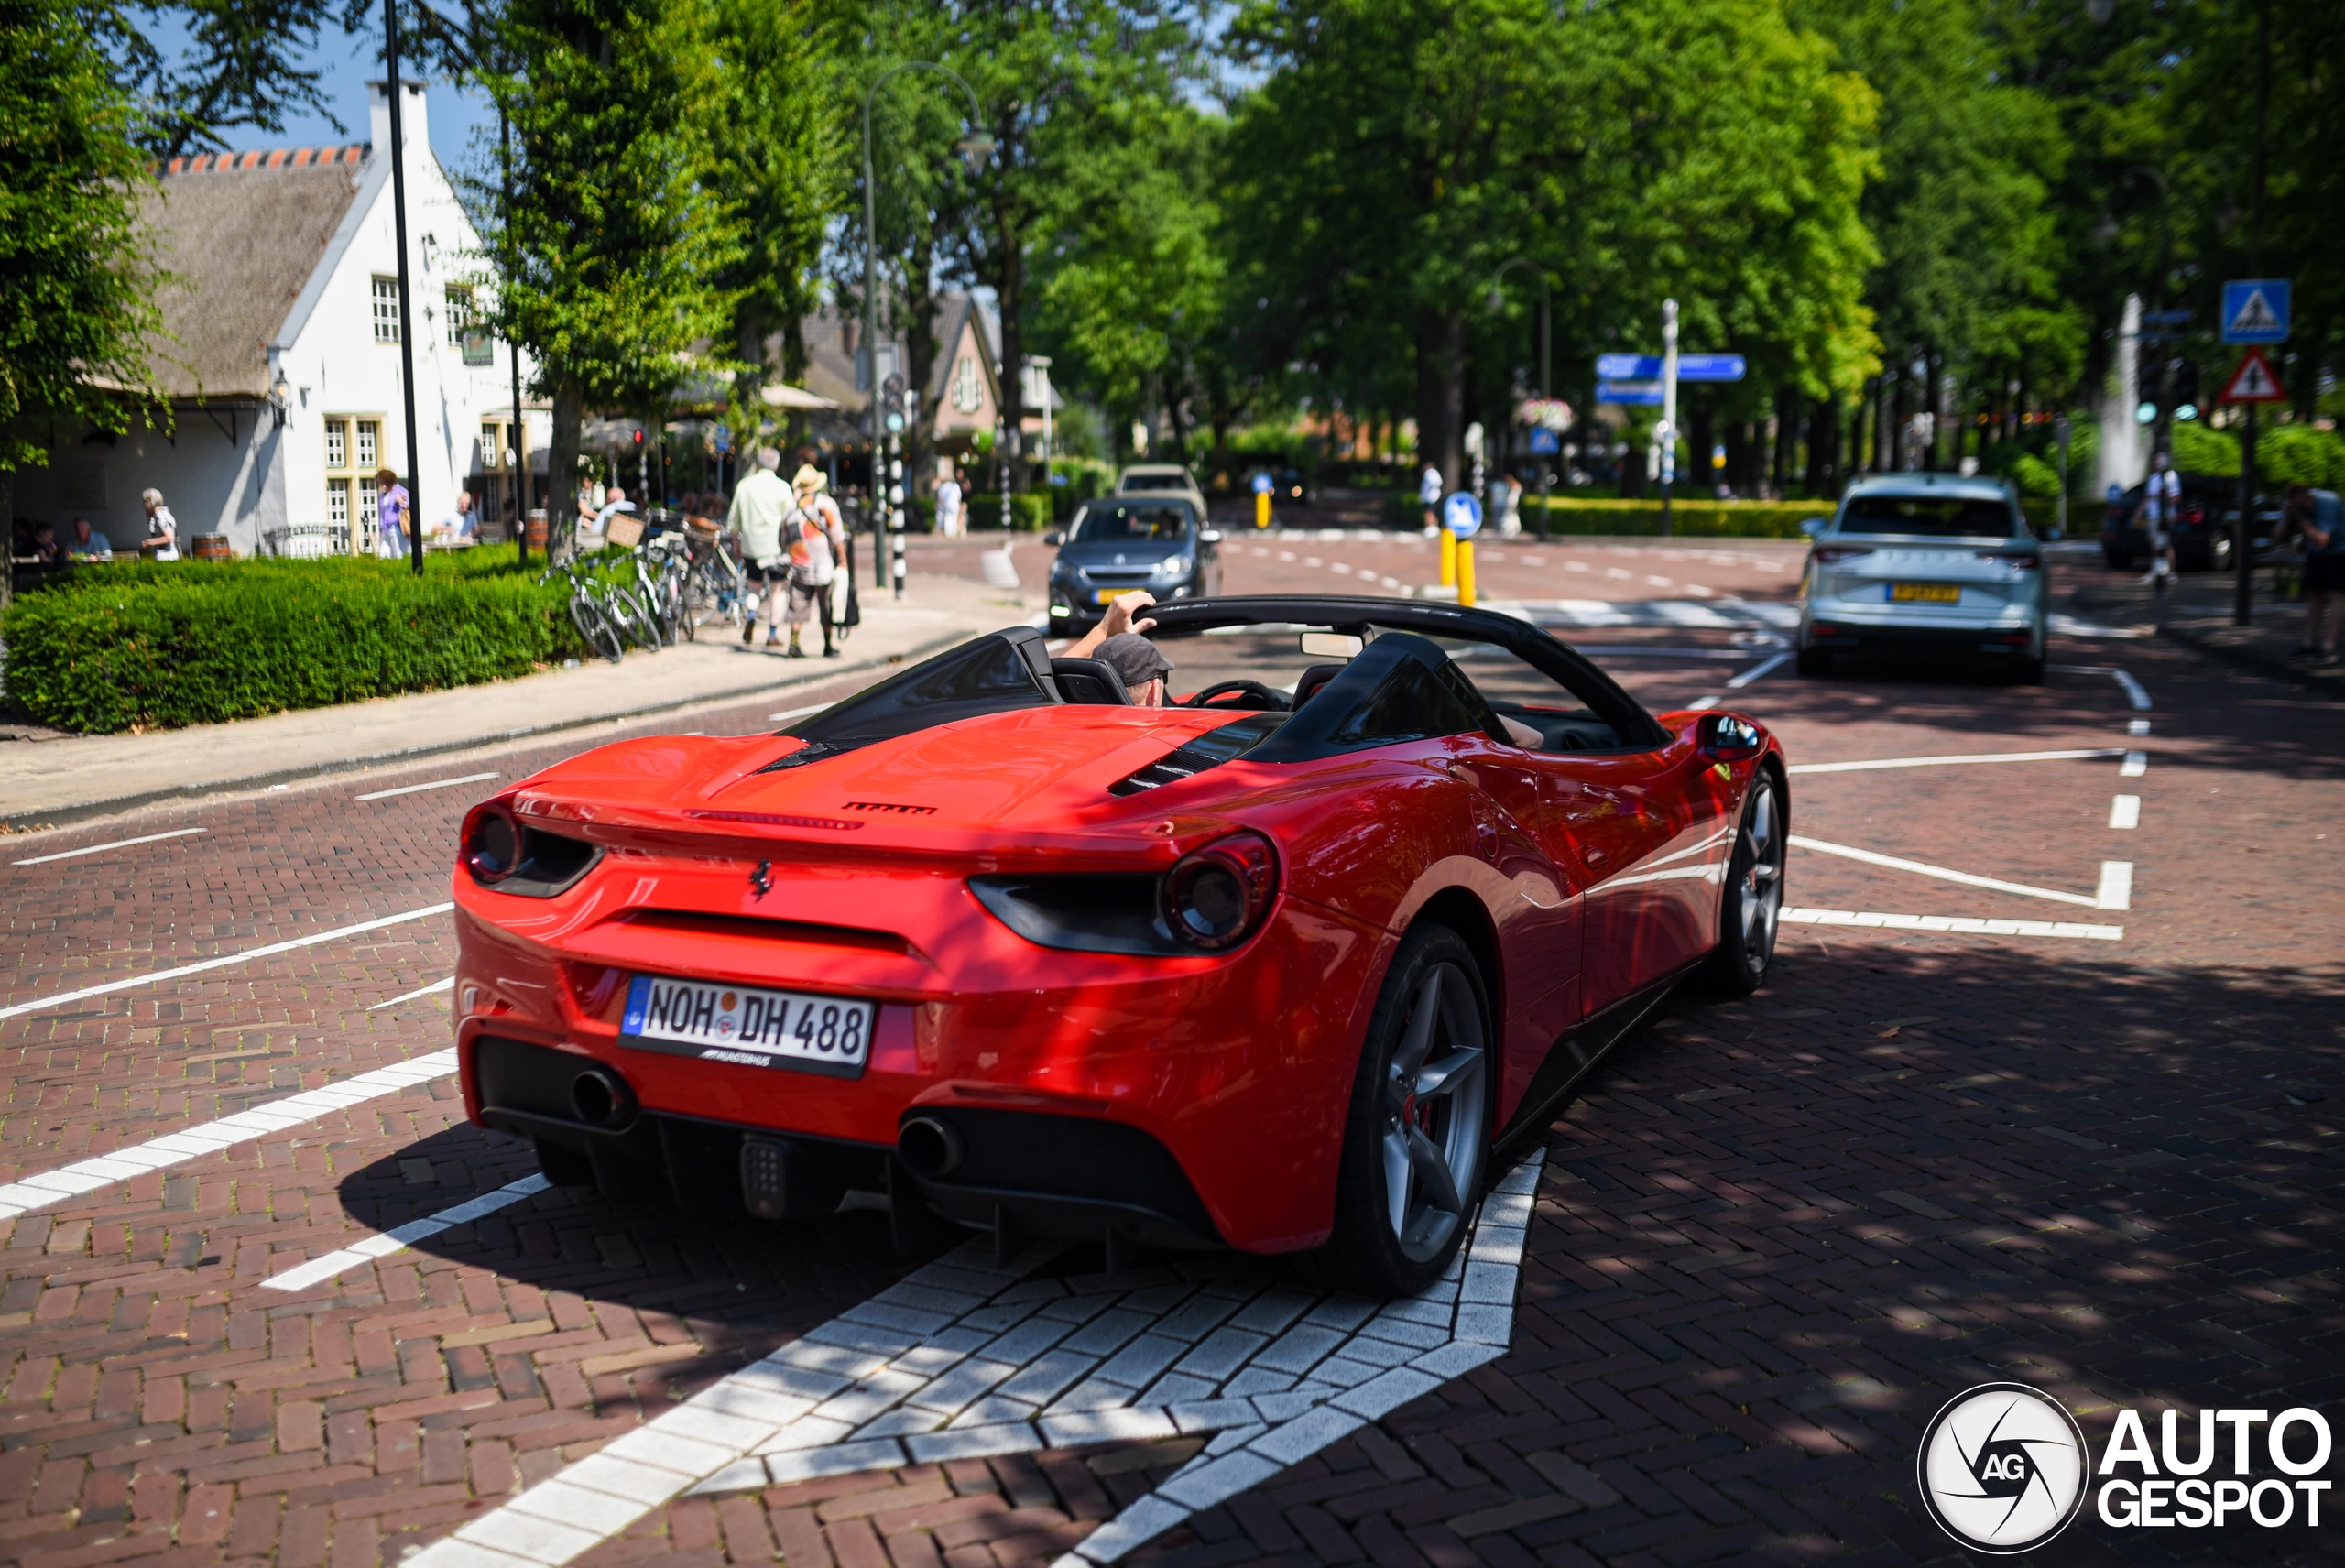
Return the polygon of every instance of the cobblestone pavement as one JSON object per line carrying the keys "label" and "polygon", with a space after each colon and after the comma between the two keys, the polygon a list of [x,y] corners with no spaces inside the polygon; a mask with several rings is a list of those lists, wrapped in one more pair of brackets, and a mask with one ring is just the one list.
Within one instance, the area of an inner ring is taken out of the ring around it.
{"label": "cobblestone pavement", "polygon": [[[2345,1127],[2345,964],[2340,962],[2345,727],[2333,705],[2146,637],[2063,637],[2042,689],[1881,665],[1812,681],[1776,666],[1764,613],[1711,622],[1663,604],[1786,602],[1796,546],[1492,546],[1484,591],[1532,606],[1602,600],[1622,609],[1566,630],[1656,708],[1721,697],[1773,724],[1797,766],[2028,752],[2100,756],[1804,772],[1793,778],[1792,904],[1820,915],[1913,920],[1789,924],[1771,984],[1740,1004],[1681,997],[1623,1048],[1543,1139],[1506,1353],[1277,1461],[1157,1534],[1128,1560],[1161,1568],[1256,1562],[1457,1565],[1963,1561],[1920,1509],[1913,1473],[1921,1427],[1952,1393],[2001,1378],[2051,1390],[2104,1443],[2118,1410],[2321,1407],[2339,1419],[2338,1135]],[[440,915],[49,1006],[49,999],[444,902],[451,840],[469,802],[566,751],[557,744],[145,814],[0,843],[0,913],[14,959],[0,980],[1,1179],[0,1401],[0,1559],[52,1568],[125,1563],[369,1568],[485,1525],[529,1562],[788,1563],[793,1568],[990,1568],[1058,1558],[1152,1495],[1186,1497],[1219,1431],[1041,1429],[1038,1448],[684,1493],[665,1434],[578,1465],[792,1345],[807,1356],[942,1252],[897,1257],[878,1214],[748,1229],[532,1185],[523,1149],[464,1123],[448,1076],[276,1116],[274,1104],[445,1050],[449,928]],[[2331,1562],[2321,1530],[2116,1530],[2088,1514],[2041,1557],[2064,1563]],[[1227,583],[1240,593],[1429,576],[1429,550],[1349,539],[1247,542]],[[525,1488],[581,1474],[554,1530],[522,1530]],[[1965,920],[2115,927],[2116,940],[1965,932]],[[1116,1281],[1118,1290],[1215,1292],[1210,1270]],[[1306,1277],[1272,1266],[1229,1299],[1311,1292]],[[345,1248],[360,1254],[333,1278],[287,1290],[286,1271]],[[756,703],[691,722],[712,732],[773,725]],[[199,833],[29,865],[8,864],[191,828]],[[358,795],[485,772],[497,777],[365,801]],[[234,1142],[167,1137],[235,1116]],[[1049,1267],[1069,1280],[1100,1262],[1078,1249]]]}

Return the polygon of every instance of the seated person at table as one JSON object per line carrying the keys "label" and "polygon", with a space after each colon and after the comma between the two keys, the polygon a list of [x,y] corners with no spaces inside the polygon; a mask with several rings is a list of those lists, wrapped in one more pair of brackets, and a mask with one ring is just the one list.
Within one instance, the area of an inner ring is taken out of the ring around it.
{"label": "seated person at table", "polygon": [[468,491],[459,493],[454,510],[433,528],[429,538],[444,545],[468,545],[477,543],[479,520],[474,498]]}
{"label": "seated person at table", "polygon": [[48,523],[38,524],[34,531],[31,556],[42,565],[56,565],[63,560],[63,553],[55,538],[53,527]]}
{"label": "seated person at table", "polygon": [[109,537],[94,531],[86,517],[77,517],[72,520],[73,538],[67,547],[69,554],[76,559],[110,560],[113,552]]}

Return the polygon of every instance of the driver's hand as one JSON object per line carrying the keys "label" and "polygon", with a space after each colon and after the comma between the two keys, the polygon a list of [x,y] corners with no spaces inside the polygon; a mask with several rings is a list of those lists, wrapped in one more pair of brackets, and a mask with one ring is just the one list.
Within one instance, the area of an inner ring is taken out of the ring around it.
{"label": "driver's hand", "polygon": [[1129,632],[1146,633],[1158,624],[1152,619],[1136,619],[1138,612],[1154,606],[1154,597],[1145,590],[1135,590],[1117,596],[1111,601],[1102,619],[1102,639]]}

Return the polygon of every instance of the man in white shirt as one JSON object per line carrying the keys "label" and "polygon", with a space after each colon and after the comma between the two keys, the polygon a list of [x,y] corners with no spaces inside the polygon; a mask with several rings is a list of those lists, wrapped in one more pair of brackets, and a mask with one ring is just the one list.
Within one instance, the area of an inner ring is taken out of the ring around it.
{"label": "man in white shirt", "polygon": [[1436,536],[1440,530],[1439,511],[1444,492],[1444,479],[1437,467],[1429,462],[1425,464],[1419,486],[1419,496],[1424,517],[1424,532],[1427,538]]}
{"label": "man in white shirt", "polygon": [[2178,474],[2172,468],[2170,457],[2163,452],[2156,456],[2147,479],[2138,515],[2148,536],[2153,563],[2143,581],[2162,591],[2169,579],[2175,576],[2173,555],[2172,528],[2178,517],[2181,490]]}
{"label": "man in white shirt", "polygon": [[756,468],[736,486],[725,525],[736,535],[746,564],[745,582],[759,602],[745,621],[742,642],[752,644],[758,621],[764,621],[769,647],[779,643],[778,617],[789,577],[789,564],[782,538],[783,521],[795,508],[795,496],[777,474],[781,454],[772,446],[758,449]]}
{"label": "man in white shirt", "polygon": [[963,531],[963,491],[951,461],[947,460],[940,465],[940,475],[935,490],[935,531],[941,537],[958,537]]}

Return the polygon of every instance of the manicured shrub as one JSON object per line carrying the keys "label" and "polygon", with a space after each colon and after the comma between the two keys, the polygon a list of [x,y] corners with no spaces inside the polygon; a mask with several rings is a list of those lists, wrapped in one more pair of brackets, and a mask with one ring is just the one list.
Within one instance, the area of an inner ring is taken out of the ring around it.
{"label": "manicured shrub", "polygon": [[420,579],[400,563],[343,560],[83,565],[16,599],[1,626],[9,702],[39,724],[85,734],[213,723],[523,675],[581,652],[566,612],[566,584],[540,585],[515,568],[511,549],[485,548],[451,558],[434,558]]}

